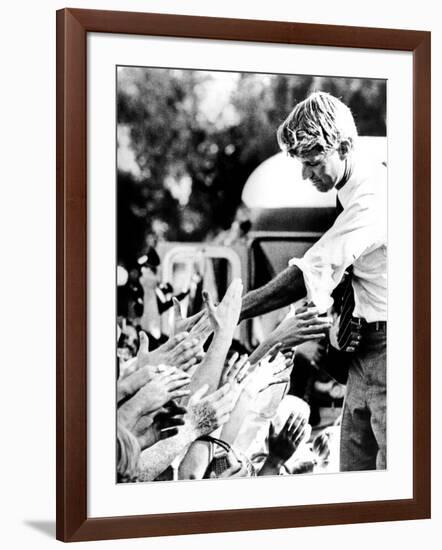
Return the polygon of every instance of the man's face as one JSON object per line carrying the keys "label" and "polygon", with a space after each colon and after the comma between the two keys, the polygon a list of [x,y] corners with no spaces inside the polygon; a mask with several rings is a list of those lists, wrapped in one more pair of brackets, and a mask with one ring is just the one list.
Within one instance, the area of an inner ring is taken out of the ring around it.
{"label": "man's face", "polygon": [[312,152],[312,153],[302,157],[294,157],[302,163],[302,177],[311,181],[316,189],[321,192],[327,192],[333,188],[343,177],[345,168],[345,161],[338,150],[334,149],[327,153]]}

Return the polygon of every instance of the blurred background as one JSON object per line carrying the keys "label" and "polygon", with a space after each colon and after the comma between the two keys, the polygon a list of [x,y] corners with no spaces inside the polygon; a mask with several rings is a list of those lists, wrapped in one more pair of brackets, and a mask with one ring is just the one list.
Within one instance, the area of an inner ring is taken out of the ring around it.
{"label": "blurred background", "polygon": [[386,81],[378,80],[225,72],[217,72],[131,67],[119,67],[117,86],[118,213],[118,262],[129,266],[153,244],[161,240],[195,242],[212,240],[221,232],[231,227],[239,208],[244,187],[250,175],[262,162],[278,152],[275,131],[297,102],[316,90],[327,91],[342,99],[354,113],[359,133],[363,136],[386,136]]}

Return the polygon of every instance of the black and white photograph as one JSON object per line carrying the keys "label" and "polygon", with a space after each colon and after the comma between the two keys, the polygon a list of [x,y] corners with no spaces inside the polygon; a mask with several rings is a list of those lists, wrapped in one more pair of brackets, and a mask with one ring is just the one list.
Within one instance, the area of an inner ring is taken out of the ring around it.
{"label": "black and white photograph", "polygon": [[236,72],[130,66],[116,67],[116,169],[117,173],[116,288],[116,483],[327,474],[388,469],[387,396],[387,81],[383,79]]}
{"label": "black and white photograph", "polygon": [[70,4],[49,1],[5,4],[3,11],[3,110],[2,311],[3,359],[2,548],[51,550],[63,543],[88,543],[88,548],[170,550],[278,549],[369,550],[399,546],[408,550],[442,537],[441,400],[442,370],[438,366],[442,294],[442,223],[438,157],[441,148],[442,22],[434,2],[392,4],[387,2],[251,2],[76,0]]}

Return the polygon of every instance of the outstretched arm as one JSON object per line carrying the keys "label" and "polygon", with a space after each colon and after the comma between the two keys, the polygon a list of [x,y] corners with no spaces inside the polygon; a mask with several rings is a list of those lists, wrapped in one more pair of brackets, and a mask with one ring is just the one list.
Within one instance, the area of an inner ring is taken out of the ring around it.
{"label": "outstretched arm", "polygon": [[141,481],[152,481],[168,468],[177,456],[190,446],[195,438],[195,436],[191,430],[184,426],[183,429],[179,430],[178,434],[170,438],[159,441],[154,445],[146,449],[141,453],[138,465],[138,479]]}
{"label": "outstretched arm", "polygon": [[191,394],[203,385],[207,384],[210,391],[214,391],[218,387],[226,357],[238,322],[241,305],[242,284],[240,279],[234,279],[216,310],[210,296],[204,292],[205,305],[214,331],[214,336],[204,358],[193,375],[190,386]]}
{"label": "outstretched arm", "polygon": [[233,406],[230,388],[228,384],[209,395],[205,396],[208,389],[207,385],[199,389],[190,399],[185,417],[185,423],[178,431],[177,435],[160,441],[142,452],[139,459],[139,473],[138,478],[142,481],[154,480],[172,463],[174,459],[187,449],[196,439],[215,430],[227,421]]}
{"label": "outstretched arm", "polygon": [[304,306],[297,311],[294,316],[286,318],[254,351],[249,359],[251,364],[255,364],[267,353],[273,348],[277,348],[281,351],[292,348],[304,342],[311,340],[321,340],[326,337],[327,332],[331,326],[331,319],[324,317],[318,317],[319,311],[317,308]]}
{"label": "outstretched arm", "polygon": [[278,475],[281,467],[296,451],[304,438],[306,433],[306,420],[300,413],[296,417],[293,412],[287,420],[285,425],[279,433],[276,433],[273,424],[270,424],[269,439],[268,438],[269,454],[262,468],[257,476],[270,475]]}
{"label": "outstretched arm", "polygon": [[255,290],[248,292],[243,298],[240,320],[242,320],[264,314],[286,306],[304,297],[306,293],[302,271],[296,266],[289,266],[267,284]]}

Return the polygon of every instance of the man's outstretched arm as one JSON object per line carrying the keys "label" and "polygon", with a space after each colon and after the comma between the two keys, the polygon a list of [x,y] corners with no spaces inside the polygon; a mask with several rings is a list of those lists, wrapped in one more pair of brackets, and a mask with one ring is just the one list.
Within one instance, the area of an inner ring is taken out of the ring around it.
{"label": "man's outstretched arm", "polygon": [[287,306],[305,296],[306,292],[302,271],[296,266],[289,266],[267,284],[255,290],[249,292],[242,298],[242,306],[240,320],[242,320],[264,314],[271,311]]}

